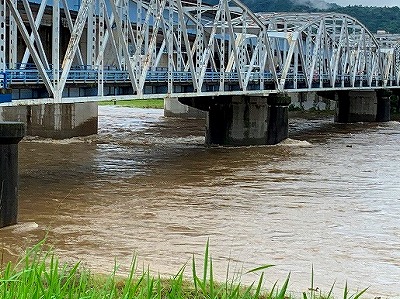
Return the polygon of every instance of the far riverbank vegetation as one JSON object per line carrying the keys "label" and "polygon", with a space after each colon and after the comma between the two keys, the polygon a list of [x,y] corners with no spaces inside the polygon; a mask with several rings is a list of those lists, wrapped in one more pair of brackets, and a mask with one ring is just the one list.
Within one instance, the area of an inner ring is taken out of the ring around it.
{"label": "far riverbank vegetation", "polygon": [[164,100],[162,99],[143,99],[141,100],[116,100],[102,101],[97,103],[100,105],[113,105],[125,107],[136,108],[148,108],[163,109],[164,107]]}
{"label": "far riverbank vegetation", "polygon": [[133,258],[130,271],[125,278],[117,276],[118,267],[114,266],[114,271],[109,275],[94,275],[84,268],[80,262],[73,264],[61,263],[58,257],[50,250],[46,250],[44,240],[31,249],[16,263],[3,264],[3,258],[0,267],[0,298],[5,299],[27,298],[32,299],[46,298],[117,299],[121,298],[144,299],[282,299],[296,298],[309,299],[327,299],[332,298],[355,299],[362,298],[367,289],[352,294],[346,284],[341,295],[333,298],[333,287],[325,294],[314,286],[314,274],[312,274],[310,287],[305,286],[306,291],[299,296],[294,295],[289,292],[291,278],[289,274],[284,282],[278,282],[270,286],[265,286],[264,272],[273,265],[265,265],[249,271],[244,274],[256,273],[260,278],[249,286],[245,286],[240,283],[240,277],[232,278],[227,278],[225,282],[216,283],[213,272],[213,261],[210,256],[208,242],[204,253],[203,264],[200,271],[194,257],[190,263],[192,279],[186,278],[186,269],[188,265],[183,266],[177,274],[168,279],[157,277],[153,277],[148,269],[138,270],[138,261],[136,257]]}

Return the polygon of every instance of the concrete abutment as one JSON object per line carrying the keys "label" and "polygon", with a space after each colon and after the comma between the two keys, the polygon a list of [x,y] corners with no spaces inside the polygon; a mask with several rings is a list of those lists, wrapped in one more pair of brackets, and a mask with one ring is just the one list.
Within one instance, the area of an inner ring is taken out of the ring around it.
{"label": "concrete abutment", "polygon": [[89,102],[86,103],[52,104],[25,106],[20,106],[0,107],[0,121],[18,121],[26,124],[27,130],[27,135],[34,136],[57,139],[63,139],[80,136],[86,136],[96,134],[98,129],[98,106],[96,102]]}
{"label": "concrete abutment", "polygon": [[178,98],[164,98],[164,116],[169,117],[190,118],[206,119],[206,112],[191,106],[185,105],[180,102]]}

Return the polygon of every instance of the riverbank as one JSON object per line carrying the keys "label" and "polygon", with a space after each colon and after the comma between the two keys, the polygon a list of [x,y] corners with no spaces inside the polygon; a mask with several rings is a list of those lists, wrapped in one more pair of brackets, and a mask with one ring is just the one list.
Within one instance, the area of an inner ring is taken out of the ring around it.
{"label": "riverbank", "polygon": [[[32,299],[41,298],[90,298],[94,299],[113,298],[117,299],[122,298],[145,299],[155,298],[184,299],[221,298],[252,299],[276,299],[297,298],[288,291],[290,287],[290,273],[284,282],[276,283],[269,287],[264,285],[264,274],[272,265],[265,265],[249,271],[247,273],[259,273],[259,279],[249,286],[245,286],[240,283],[240,277],[236,276],[222,283],[215,282],[213,275],[213,262],[209,254],[207,243],[199,276],[197,263],[193,258],[191,267],[192,279],[187,279],[186,274],[186,265],[182,267],[177,274],[168,279],[152,276],[149,270],[138,271],[138,261],[136,257],[133,258],[130,271],[126,277],[118,276],[118,266],[115,266],[114,272],[109,275],[94,275],[82,266],[80,262],[73,264],[61,263],[58,257],[51,251],[44,250],[44,240],[26,252],[25,256],[17,263],[4,265],[2,261],[0,268],[0,295],[2,299],[28,298]],[[314,287],[312,276],[310,287],[298,298],[308,299],[322,299],[333,298],[333,287],[326,293],[322,293],[319,289]],[[343,291],[343,298],[360,298],[368,290],[366,289],[351,295],[346,284]]]}
{"label": "riverbank", "polygon": [[99,105],[112,105],[124,107],[135,108],[146,108],[163,109],[164,107],[164,100],[162,99],[149,99],[147,100],[118,100],[106,101],[98,102]]}

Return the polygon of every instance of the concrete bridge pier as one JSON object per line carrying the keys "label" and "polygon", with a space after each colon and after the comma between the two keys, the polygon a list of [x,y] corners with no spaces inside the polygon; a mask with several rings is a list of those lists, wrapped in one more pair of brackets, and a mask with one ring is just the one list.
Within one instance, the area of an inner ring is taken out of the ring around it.
{"label": "concrete bridge pier", "polygon": [[18,207],[18,142],[25,136],[25,126],[23,123],[13,122],[0,122],[0,228],[7,226],[12,225],[17,223]]}
{"label": "concrete bridge pier", "polygon": [[288,127],[289,129],[288,120],[288,107],[291,103],[291,99],[288,95],[284,94],[270,94],[267,99],[268,107],[269,107],[268,114],[268,133],[267,144],[276,144],[287,138],[288,138]]}
{"label": "concrete bridge pier", "polygon": [[392,92],[389,90],[378,90],[376,91],[377,99],[377,110],[376,121],[379,122],[386,122],[390,121],[391,115],[391,98]]}
{"label": "concrete bridge pier", "polygon": [[288,107],[291,98],[286,95],[276,94],[272,94],[267,97],[257,96],[226,96],[179,99],[183,103],[208,112],[206,120],[206,144],[211,145],[224,145],[231,146],[254,145],[267,145],[276,144],[288,137]]}
{"label": "concrete bridge pier", "polygon": [[0,121],[20,121],[27,125],[27,135],[34,136],[57,139],[63,139],[80,136],[86,136],[97,133],[98,125],[98,106],[96,102],[88,103],[54,104],[35,105],[29,106],[22,106],[0,107]]}
{"label": "concrete bridge pier", "polygon": [[394,106],[391,107],[393,112],[400,113],[400,90],[396,89],[392,89],[391,91],[392,93],[392,97],[394,97],[393,101],[390,103]]}
{"label": "concrete bridge pier", "polygon": [[229,96],[225,97],[218,97],[211,103],[208,115],[206,119],[206,144],[213,145],[229,145],[233,146],[246,145],[259,145],[267,143],[268,117],[268,107],[266,99],[256,97]]}
{"label": "concrete bridge pier", "polygon": [[337,104],[336,109],[335,122],[345,123],[366,122],[385,122],[390,120],[390,91],[385,90],[371,91],[361,91],[342,91],[336,92],[336,96]]}

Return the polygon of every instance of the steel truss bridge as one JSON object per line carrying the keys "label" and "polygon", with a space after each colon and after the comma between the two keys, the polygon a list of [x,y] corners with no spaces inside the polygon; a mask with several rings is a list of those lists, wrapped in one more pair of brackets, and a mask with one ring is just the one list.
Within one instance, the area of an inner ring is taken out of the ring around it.
{"label": "steel truss bridge", "polygon": [[[389,36],[379,39],[357,20],[347,15],[333,13],[323,14],[284,14],[254,13],[237,0],[81,0],[79,6],[72,7],[71,0],[44,0],[40,3],[26,0],[0,0],[0,87],[3,92],[9,90],[13,91],[13,102],[8,104],[83,102],[109,98],[138,98],[237,95],[267,95],[271,93],[365,89],[396,88],[400,86],[400,38]],[[29,88],[36,91],[24,94]]]}

